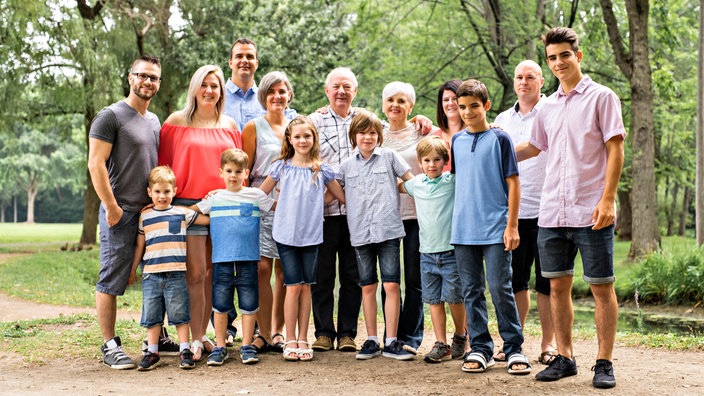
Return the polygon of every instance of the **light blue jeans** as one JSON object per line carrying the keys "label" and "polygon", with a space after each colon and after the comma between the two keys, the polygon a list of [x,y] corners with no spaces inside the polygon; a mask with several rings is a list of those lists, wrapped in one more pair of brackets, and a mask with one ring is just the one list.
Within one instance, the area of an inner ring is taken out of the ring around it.
{"label": "light blue jeans", "polygon": [[516,353],[521,353],[524,339],[512,289],[512,278],[511,253],[504,250],[504,243],[487,245],[455,245],[455,253],[463,292],[470,343],[473,352],[478,352],[483,354],[487,361],[494,355],[494,344],[488,328],[488,314],[485,295],[485,281],[484,260],[486,263],[486,276],[495,310],[500,335],[504,342],[503,351],[508,357]]}

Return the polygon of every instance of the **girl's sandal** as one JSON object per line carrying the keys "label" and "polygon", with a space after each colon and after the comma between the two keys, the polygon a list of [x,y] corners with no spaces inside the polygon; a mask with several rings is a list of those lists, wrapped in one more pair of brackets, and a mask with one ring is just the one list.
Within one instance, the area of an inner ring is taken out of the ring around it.
{"label": "girl's sandal", "polygon": [[299,360],[304,361],[309,361],[313,359],[313,349],[309,348],[309,341],[299,340],[298,339],[297,343],[305,343],[308,348],[299,348],[297,353],[298,355]]}
{"label": "girl's sandal", "polygon": [[193,354],[193,361],[198,362],[202,361],[203,357],[202,355],[204,350],[204,346],[202,342],[199,340],[193,340],[191,344],[191,350]]}
{"label": "girl's sandal", "polygon": [[212,353],[212,352],[215,348],[215,344],[209,338],[207,335],[203,335],[201,342],[202,341],[204,351],[208,353]]}
{"label": "girl's sandal", "polygon": [[[288,341],[284,343],[283,356],[284,360],[291,361],[295,361],[299,360],[299,350],[297,347],[298,341],[294,340],[292,341]],[[295,344],[297,346],[294,348],[290,348],[287,346],[291,344]]]}

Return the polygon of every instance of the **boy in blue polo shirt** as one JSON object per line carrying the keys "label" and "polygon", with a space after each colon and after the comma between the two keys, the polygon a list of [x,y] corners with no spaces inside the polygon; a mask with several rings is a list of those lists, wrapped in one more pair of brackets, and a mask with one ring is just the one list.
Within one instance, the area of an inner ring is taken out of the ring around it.
{"label": "boy in blue polo shirt", "polygon": [[454,210],[451,242],[455,247],[456,258],[462,283],[471,349],[465,356],[462,370],[466,372],[482,372],[494,364],[493,356],[494,346],[488,327],[488,318],[485,295],[485,272],[495,309],[500,335],[504,341],[503,349],[508,359],[507,365],[509,374],[529,374],[531,369],[529,361],[522,353],[522,344],[524,340],[512,289],[511,251],[519,245],[518,214],[520,195],[517,164],[511,139],[505,132],[495,128],[490,128],[486,120],[486,112],[491,108],[486,86],[478,80],[467,80],[458,88],[457,97],[459,112],[467,128],[454,136],[452,143],[452,172],[456,177]]}
{"label": "boy in blue polo shirt", "polygon": [[[432,324],[437,340],[429,353],[425,355],[424,360],[429,363],[438,363],[446,359],[463,357],[466,345],[465,324],[466,318],[461,285],[453,248],[451,244],[451,227],[455,190],[455,175],[449,172],[443,173],[443,168],[449,160],[448,149],[443,139],[438,136],[430,136],[418,142],[416,149],[418,160],[424,173],[416,176],[407,182],[399,184],[399,192],[407,193],[414,198],[420,230],[421,276],[423,302],[429,304]],[[447,344],[445,302],[449,306],[455,329],[451,347]]]}

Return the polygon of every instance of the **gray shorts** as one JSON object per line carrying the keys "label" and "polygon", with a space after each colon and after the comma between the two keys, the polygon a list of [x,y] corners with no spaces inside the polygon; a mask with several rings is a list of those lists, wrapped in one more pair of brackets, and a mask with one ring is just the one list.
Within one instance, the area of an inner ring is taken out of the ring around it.
{"label": "gray shorts", "polygon": [[260,256],[266,257],[274,259],[278,259],[279,255],[276,243],[273,239],[272,235],[273,225],[274,211],[270,211],[263,214],[260,219]]}
{"label": "gray shorts", "polygon": [[123,295],[127,286],[135,250],[135,245],[138,228],[139,212],[130,212],[124,211],[122,216],[118,223],[112,227],[108,227],[105,209],[102,202],[99,209],[100,251],[100,267],[96,291],[107,294],[117,296]]}

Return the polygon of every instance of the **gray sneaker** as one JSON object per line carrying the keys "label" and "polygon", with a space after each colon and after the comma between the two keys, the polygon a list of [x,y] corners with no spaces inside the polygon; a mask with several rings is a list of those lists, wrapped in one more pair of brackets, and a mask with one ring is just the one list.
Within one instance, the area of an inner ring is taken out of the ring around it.
{"label": "gray sneaker", "polygon": [[439,363],[443,360],[449,360],[451,357],[451,351],[450,346],[440,341],[436,341],[434,345],[429,353],[424,356],[424,361],[428,363]]}
{"label": "gray sneaker", "polygon": [[116,336],[109,340],[101,346],[101,350],[103,357],[103,363],[113,369],[133,369],[136,365],[124,352],[121,347],[121,342],[120,338]]}
{"label": "gray sneaker", "polygon": [[460,335],[455,334],[452,339],[451,348],[451,359],[458,359],[464,357],[467,340],[466,334]]}

